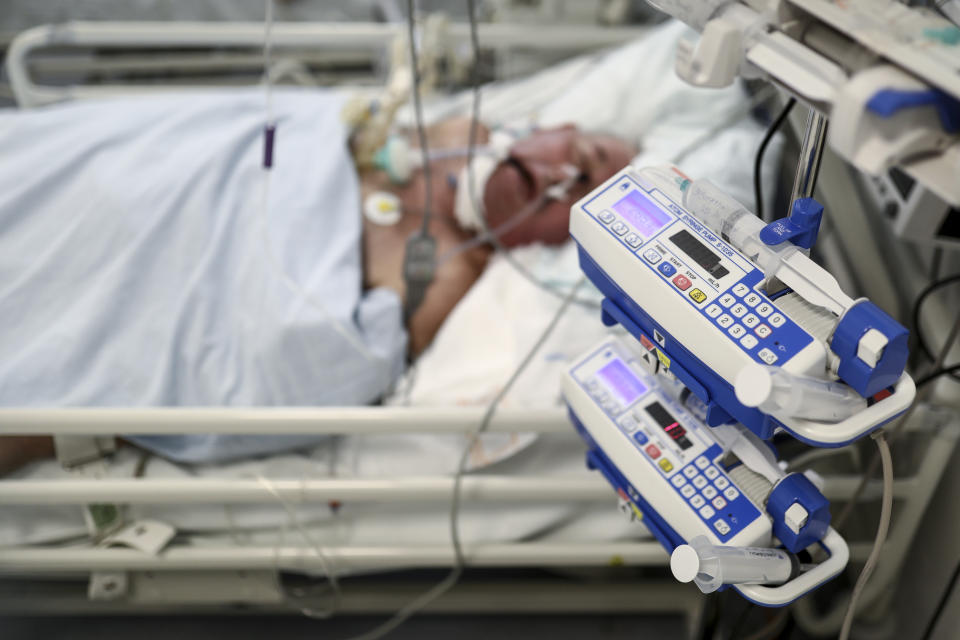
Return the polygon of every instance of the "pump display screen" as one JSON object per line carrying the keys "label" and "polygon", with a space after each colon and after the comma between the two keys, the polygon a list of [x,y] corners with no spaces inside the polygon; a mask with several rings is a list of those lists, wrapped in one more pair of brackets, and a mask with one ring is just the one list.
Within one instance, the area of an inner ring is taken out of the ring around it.
{"label": "pump display screen", "polygon": [[612,209],[626,220],[638,233],[646,238],[650,238],[671,221],[671,217],[638,191],[634,190],[612,205]]}
{"label": "pump display screen", "polygon": [[692,234],[685,230],[681,230],[670,237],[670,240],[682,251],[708,272],[716,278],[721,278],[730,272],[720,264],[721,258],[699,241]]}
{"label": "pump display screen", "polygon": [[614,359],[597,371],[597,376],[601,378],[609,389],[618,397],[623,405],[629,405],[646,392],[647,388],[630,370],[620,359]]}
{"label": "pump display screen", "polygon": [[658,402],[655,402],[644,409],[653,418],[657,425],[663,429],[669,438],[675,442],[682,450],[687,449],[693,445],[686,436],[686,431],[672,415]]}

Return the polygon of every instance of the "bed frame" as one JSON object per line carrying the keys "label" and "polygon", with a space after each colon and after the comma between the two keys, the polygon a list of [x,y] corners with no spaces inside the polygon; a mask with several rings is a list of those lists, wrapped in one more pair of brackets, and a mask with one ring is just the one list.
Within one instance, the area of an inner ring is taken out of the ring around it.
{"label": "bed frame", "polygon": [[[55,102],[150,90],[191,89],[212,84],[257,83],[263,70],[264,23],[151,22],[76,22],[41,26],[24,31],[12,40],[6,54],[7,75],[18,106],[32,107]],[[405,24],[339,22],[331,23],[276,23],[271,30],[276,62],[270,73],[277,79],[306,85],[335,84],[371,89],[383,81],[377,74],[357,72],[357,65],[379,71],[393,42],[407,33]],[[501,79],[530,69],[510,60],[519,52],[535,52],[551,60],[624,43],[640,37],[647,28],[586,25],[539,25],[534,30],[528,25],[482,23],[477,28],[484,51],[495,57],[494,77]],[[443,82],[464,82],[469,66],[469,25],[429,20],[424,33],[437,64],[447,71]],[[69,77],[147,72],[165,79],[161,84],[40,85],[33,81],[31,70]]]}
{"label": "bed frame", "polygon": [[[68,547],[0,547],[0,606],[0,610],[61,612],[206,611],[237,603],[265,611],[296,610],[297,597],[276,577],[279,571],[322,576],[324,568],[314,549],[306,545],[193,547],[187,541],[176,540],[155,554],[129,548],[105,548],[89,542]],[[467,545],[468,567],[483,574],[437,602],[430,611],[470,613],[487,612],[674,613],[696,621],[706,600],[692,587],[674,584],[665,571],[667,555],[654,539],[623,542],[557,543],[536,541]],[[483,408],[442,408],[362,407],[303,409],[0,409],[0,421],[6,434],[30,435],[111,436],[117,433],[297,433],[323,434],[470,433],[481,420]],[[150,479],[0,480],[0,505],[117,503],[217,504],[284,500],[293,505],[319,501],[449,503],[453,481],[446,477],[316,478],[305,480],[272,480],[269,488],[257,480]],[[916,462],[915,473],[898,476],[894,486],[896,515],[878,571],[863,598],[875,602],[895,579],[930,498],[956,446],[960,423],[935,419],[922,410],[906,429],[919,440],[901,439]],[[373,547],[326,547],[322,550],[340,571],[362,576],[346,579],[343,613],[380,613],[394,610],[424,585],[422,575],[405,573],[402,585],[363,574],[451,567],[454,553],[450,545],[386,545]],[[462,488],[465,500],[539,504],[579,502],[614,506],[614,496],[600,477],[504,476],[484,474],[467,478]],[[499,410],[490,424],[491,432],[533,432],[545,437],[567,436],[570,428],[564,410]],[[825,495],[835,504],[843,503],[856,489],[858,474],[825,475]],[[90,599],[88,585],[119,578],[122,589]],[[865,560],[871,546],[869,538],[850,541],[852,566]],[[861,455],[856,446],[843,449],[814,451],[809,455],[841,459]],[[797,609],[806,628],[823,627],[810,604]],[[869,510],[880,499],[879,479],[870,483],[862,501]],[[555,571],[559,579],[540,574],[515,581],[516,573],[533,569]],[[49,587],[51,600],[34,598]],[[590,579],[570,581],[570,571]]]}
{"label": "bed frame", "polygon": [[[19,613],[207,611],[238,603],[263,611],[295,611],[310,597],[277,579],[278,572],[315,575],[324,571],[313,549],[306,546],[193,548],[178,539],[155,555],[127,548],[102,548],[89,541],[78,546],[0,548],[0,610]],[[534,540],[505,544],[474,544],[465,549],[471,571],[481,573],[428,607],[428,612],[591,612],[674,613],[686,616],[692,628],[702,613],[705,600],[691,585],[677,585],[666,570],[667,555],[651,537],[632,542],[559,544]],[[484,408],[363,408],[299,409],[0,409],[1,430],[7,435],[112,436],[117,434],[232,433],[348,434],[469,433],[480,423]],[[291,504],[333,500],[449,503],[452,483],[446,476],[363,479],[323,478],[271,481],[271,488],[250,480],[81,479],[42,481],[0,479],[0,506],[30,504],[276,502],[277,494]],[[239,47],[255,51],[263,42],[263,24],[74,23],[36,27],[16,37],[7,52],[8,77],[21,107],[151,89],[126,85],[54,86],[35,84],[30,73],[37,52],[43,49],[78,50]],[[876,603],[896,577],[929,501],[954,450],[960,428],[955,420],[935,424],[916,415],[905,431],[923,445],[910,451],[915,466],[895,479],[895,519],[878,569],[862,598],[865,604]],[[870,243],[843,241],[861,237],[867,217],[862,203],[851,202],[852,184],[826,153],[821,187],[829,208],[845,211],[836,235],[823,244],[832,269],[846,268],[847,279],[860,284],[872,299],[897,305],[923,277],[923,259],[902,248],[897,259],[910,267],[897,274]],[[467,500],[538,504],[551,503],[615,504],[615,497],[600,477],[495,476],[469,476],[462,489]],[[273,32],[278,50],[340,52],[348,62],[355,56],[380,56],[401,27],[383,24],[277,24]],[[527,25],[480,25],[483,46],[504,52],[518,46],[553,52],[590,49],[624,42],[642,35],[643,29],[559,26],[531,30]],[[324,548],[339,568],[359,573],[449,567],[454,559],[450,545]],[[346,613],[394,612],[427,585],[416,571],[405,583],[373,576],[347,578],[341,610]],[[492,432],[536,432],[547,438],[571,432],[564,410],[498,410],[490,426]],[[837,505],[849,499],[861,479],[853,470],[824,476],[826,497]],[[807,600],[794,610],[800,627],[813,632],[834,633],[840,622],[822,617]],[[931,299],[929,335],[939,341],[949,329],[951,313]],[[90,599],[89,584],[110,575],[123,575],[124,589]],[[467,37],[466,25],[449,24],[440,36],[453,56]],[[850,540],[851,568],[858,569],[870,550],[871,538]],[[869,452],[865,444],[811,454],[841,460]],[[880,481],[871,481],[861,501],[870,515],[880,498]],[[220,71],[263,63],[258,54],[245,54],[247,58],[223,62]],[[517,578],[516,572],[535,568],[552,572]],[[897,447],[914,446],[905,437]],[[889,274],[893,288],[878,274]]]}

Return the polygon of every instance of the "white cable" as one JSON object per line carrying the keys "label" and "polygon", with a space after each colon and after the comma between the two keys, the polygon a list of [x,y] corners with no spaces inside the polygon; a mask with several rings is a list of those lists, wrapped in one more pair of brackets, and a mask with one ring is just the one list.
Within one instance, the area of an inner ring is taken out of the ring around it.
{"label": "white cable", "polygon": [[273,4],[274,0],[265,0],[265,22],[264,33],[263,56],[264,72],[262,81],[265,87],[266,117],[267,126],[274,125],[272,97],[272,76],[270,72],[273,41],[272,33],[274,20],[273,13]]}
{"label": "white cable", "polygon": [[548,325],[498,393],[490,403],[479,426],[474,430],[464,448],[455,474],[450,512],[450,524],[451,540],[454,552],[454,567],[444,579],[403,607],[391,618],[379,626],[349,640],[378,640],[395,629],[412,616],[448,591],[459,581],[465,566],[465,559],[460,538],[458,515],[460,507],[462,481],[471,451],[489,425],[498,406],[553,331],[575,298],[575,294],[587,279],[582,276],[566,295],[562,303]]}
{"label": "white cable", "polygon": [[[389,378],[391,368],[387,357],[375,355],[359,337],[356,331],[352,331],[336,318],[330,315],[322,302],[312,295],[298,282],[287,273],[274,255],[271,247],[269,217],[269,198],[271,178],[271,168],[263,168],[264,179],[262,201],[259,213],[259,221],[262,226],[259,236],[262,241],[262,254],[267,264],[279,277],[285,285],[322,316],[324,322],[328,323],[381,377],[378,387],[386,392],[393,382]],[[274,126],[272,91],[269,69],[272,51],[273,0],[265,0],[265,21],[263,58],[265,67],[263,77],[265,97],[265,129]]]}
{"label": "white cable", "polygon": [[893,494],[893,474],[892,459],[889,446],[885,438],[884,432],[880,430],[871,435],[878,445],[882,468],[883,484],[880,519],[873,547],[861,572],[854,587],[838,640],[848,640],[856,610],[857,603],[878,561],[880,552],[888,534],[892,510]]}
{"label": "white cable", "polygon": [[304,541],[314,552],[319,559],[332,592],[332,599],[329,609],[320,610],[306,609],[301,609],[301,613],[316,618],[328,618],[336,612],[339,606],[342,594],[335,566],[330,558],[325,554],[321,545],[315,541],[303,525],[292,506],[275,488],[272,482],[260,473],[256,476],[259,483],[279,502],[286,512],[291,522]]}

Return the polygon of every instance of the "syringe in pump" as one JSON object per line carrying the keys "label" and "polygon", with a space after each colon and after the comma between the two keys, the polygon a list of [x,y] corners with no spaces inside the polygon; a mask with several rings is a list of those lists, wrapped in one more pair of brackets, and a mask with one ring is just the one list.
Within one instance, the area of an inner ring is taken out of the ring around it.
{"label": "syringe in pump", "polygon": [[625,168],[571,208],[571,234],[578,245],[581,268],[604,295],[603,321],[622,324],[649,352],[644,361],[653,369],[668,370],[706,404],[705,421],[713,427],[736,419],[763,440],[780,427],[809,444],[838,447],[853,441],[906,410],[916,390],[905,371],[908,331],[868,299],[851,299],[828,271],[811,260],[804,250],[814,243],[822,209],[813,199],[800,199],[789,217],[767,225],[708,181],[694,181],[674,167]]}
{"label": "syringe in pump", "polygon": [[672,551],[670,564],[671,570],[677,580],[685,583],[693,581],[703,593],[712,593],[725,584],[744,584],[780,585],[800,574],[801,566],[796,556],[782,549],[759,547],[738,547],[715,545],[705,536],[694,537],[688,544],[679,545]]}
{"label": "syringe in pump", "polygon": [[[823,209],[810,197],[797,201],[789,218],[766,224],[707,179],[681,183],[684,206],[709,228],[759,266],[765,276],[764,285],[769,295],[774,296],[786,287],[808,304],[827,310],[833,317],[821,313],[818,319],[828,332],[827,341],[832,346],[841,324],[851,310],[860,307],[851,328],[857,335],[853,337],[843,336],[841,342],[855,340],[855,344],[840,344],[841,349],[834,348],[827,354],[830,373],[838,375],[866,398],[895,383],[904,369],[907,357],[907,332],[883,311],[865,299],[855,300],[843,292],[835,278],[803,251],[813,245]],[[854,356],[845,363],[844,350]]]}
{"label": "syringe in pump", "polygon": [[[733,198],[725,193],[707,179],[686,183],[683,204],[713,231],[742,252],[762,269],[765,275],[768,293],[772,293],[770,285],[777,280],[792,290],[809,303],[827,309],[839,318],[855,303],[844,293],[833,276],[808,257],[804,251],[781,234],[777,236],[778,244],[769,244],[763,238],[767,229],[777,229],[767,225]],[[807,202],[803,202],[795,215],[806,217],[810,226],[818,226],[822,206],[818,211]]]}

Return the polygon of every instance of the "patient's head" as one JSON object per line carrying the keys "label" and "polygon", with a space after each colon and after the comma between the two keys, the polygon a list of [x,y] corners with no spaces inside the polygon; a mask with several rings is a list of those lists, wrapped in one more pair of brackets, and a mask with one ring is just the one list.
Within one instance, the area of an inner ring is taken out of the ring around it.
{"label": "patient's head", "polygon": [[[568,236],[568,222],[570,205],[629,163],[637,151],[632,145],[611,135],[585,133],[571,125],[536,130],[511,144],[506,158],[493,170],[484,186],[483,201],[487,223],[492,228],[496,228],[541,198],[549,187],[569,177],[564,168],[572,165],[581,176],[565,198],[549,201],[535,213],[502,235],[499,239],[508,247],[539,241],[551,244],[563,242]],[[457,188],[468,188],[460,176],[466,161],[464,157],[434,159],[431,163],[432,209],[434,214],[452,220]],[[465,147],[469,136],[470,121],[467,117],[442,121],[428,130],[428,143],[431,150]],[[408,184],[395,188],[407,212],[422,212],[424,201],[424,173],[416,171]],[[490,137],[490,130],[482,124],[478,126],[477,144],[486,144]],[[417,146],[416,136],[412,134],[411,145]]]}
{"label": "patient's head", "polygon": [[539,200],[550,186],[563,181],[568,175],[564,169],[572,165],[581,176],[563,199],[547,201],[545,205],[528,219],[502,236],[501,240],[507,247],[537,241],[548,243],[560,243],[568,237],[569,206],[629,163],[636,151],[628,144],[613,136],[580,132],[573,124],[559,127],[539,130],[513,144],[506,160],[496,168],[485,185],[484,200],[487,222],[494,229],[531,203]]}

